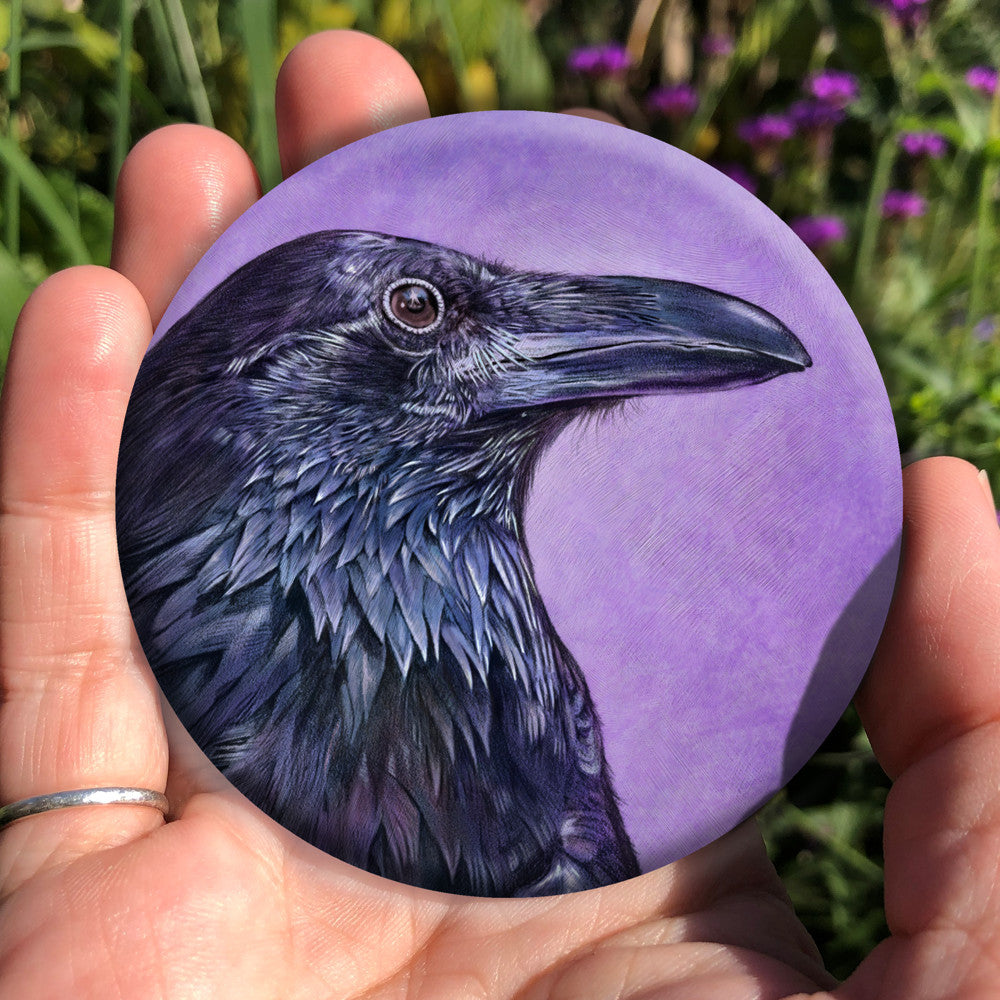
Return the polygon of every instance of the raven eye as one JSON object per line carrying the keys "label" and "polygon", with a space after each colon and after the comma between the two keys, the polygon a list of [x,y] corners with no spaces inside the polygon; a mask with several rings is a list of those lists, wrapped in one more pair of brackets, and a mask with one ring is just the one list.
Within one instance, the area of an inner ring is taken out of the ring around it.
{"label": "raven eye", "polygon": [[441,322],[444,312],[443,298],[437,288],[425,281],[413,278],[406,278],[394,283],[386,290],[383,300],[383,308],[390,319],[402,328],[426,332],[432,330]]}

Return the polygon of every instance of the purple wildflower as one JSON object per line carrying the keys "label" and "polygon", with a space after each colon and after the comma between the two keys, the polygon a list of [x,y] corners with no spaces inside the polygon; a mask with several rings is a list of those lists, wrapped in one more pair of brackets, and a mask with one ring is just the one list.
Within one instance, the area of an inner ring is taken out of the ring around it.
{"label": "purple wildflower", "polygon": [[818,100],[803,100],[795,102],[790,106],[788,114],[795,127],[805,132],[814,132],[834,127],[845,119],[845,113],[841,107]]}
{"label": "purple wildflower", "polygon": [[894,20],[906,28],[913,29],[926,19],[926,10],[927,0],[876,0],[877,5],[887,10]]}
{"label": "purple wildflower", "polygon": [[690,117],[698,107],[699,99],[696,89],[688,84],[677,84],[659,87],[651,91],[646,98],[647,107],[651,112],[659,114],[667,118],[677,121]]}
{"label": "purple wildflower", "polygon": [[755,118],[747,119],[740,123],[737,130],[739,137],[753,148],[759,150],[771,148],[792,137],[794,133],[794,127],[791,121],[785,116],[774,114],[766,114]]}
{"label": "purple wildflower", "polygon": [[734,41],[731,36],[722,34],[707,35],[702,38],[700,45],[702,53],[708,56],[724,57],[730,55],[734,49]]}
{"label": "purple wildflower", "polygon": [[806,82],[805,89],[808,94],[819,102],[840,109],[857,99],[859,91],[857,78],[852,74],[845,72],[833,70],[825,70],[809,76]]}
{"label": "purple wildflower", "polygon": [[976,340],[983,342],[988,342],[993,339],[997,331],[997,320],[996,316],[988,315],[976,323],[972,329],[972,333]]}
{"label": "purple wildflower", "polygon": [[900,146],[910,157],[919,158],[941,159],[947,151],[948,143],[944,136],[937,132],[929,131],[927,132],[904,132],[899,137]]}
{"label": "purple wildflower", "polygon": [[890,190],[885,195],[882,205],[882,214],[885,219],[903,219],[924,216],[927,206],[925,199],[915,192],[899,190]]}
{"label": "purple wildflower", "polygon": [[756,180],[751,173],[739,164],[731,163],[718,163],[713,165],[722,173],[741,186],[752,194],[756,194],[758,185]]}
{"label": "purple wildflower", "polygon": [[607,43],[575,49],[570,55],[567,62],[569,68],[587,76],[598,77],[610,76],[622,73],[631,66],[631,57],[624,47],[616,43]]}
{"label": "purple wildflower", "polygon": [[969,69],[966,74],[966,82],[972,89],[977,90],[987,96],[992,96],[996,90],[998,82],[998,71],[988,66],[976,66]]}
{"label": "purple wildflower", "polygon": [[840,217],[831,215],[806,216],[793,219],[790,223],[790,227],[810,249],[818,250],[844,239],[847,234],[847,227],[845,223]]}

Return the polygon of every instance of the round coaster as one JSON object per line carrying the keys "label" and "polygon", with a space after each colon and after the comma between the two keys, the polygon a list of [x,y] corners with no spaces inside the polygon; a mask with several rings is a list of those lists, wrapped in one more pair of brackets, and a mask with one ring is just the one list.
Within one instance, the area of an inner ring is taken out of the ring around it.
{"label": "round coaster", "polygon": [[895,581],[901,522],[900,463],[889,405],[871,352],[847,305],[813,255],[761,203],[710,167],[651,138],[593,120],[499,111],[425,121],[378,134],[318,161],[271,192],[229,229],[194,270],[169,308],[140,372],[127,417],[119,466],[118,529],[124,580],[140,639],[168,699],[201,747],[238,788],[287,827],[337,857],[402,882],[471,895],[542,895],[590,888],[632,877],[703,846],[754,811],[808,759],[845,708],[874,650]]}

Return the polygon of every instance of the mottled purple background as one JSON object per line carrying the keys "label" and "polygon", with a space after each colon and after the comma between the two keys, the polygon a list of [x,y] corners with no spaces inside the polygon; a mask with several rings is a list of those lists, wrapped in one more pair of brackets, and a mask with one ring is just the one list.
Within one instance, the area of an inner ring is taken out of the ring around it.
{"label": "mottled purple background", "polygon": [[607,751],[628,828],[646,870],[712,841],[768,798],[810,755],[844,709],[874,649],[894,582],[901,516],[899,459],[890,410],[869,346],[843,298],[812,254],[761,203],[710,167],[649,137],[590,120],[528,112],[492,112],[446,118],[400,127],[359,142],[308,167],[269,195],[233,226],[197,266],[165,315],[158,337],[227,274],[268,247],[314,230],[362,228],[426,240],[526,269],[653,276],[696,282],[757,303],[787,323],[813,356],[813,369],[736,391],[635,400],[600,422],[581,422],[565,432],[541,461],[528,511],[528,539],[543,597],[559,632],[583,667],[603,718]]}

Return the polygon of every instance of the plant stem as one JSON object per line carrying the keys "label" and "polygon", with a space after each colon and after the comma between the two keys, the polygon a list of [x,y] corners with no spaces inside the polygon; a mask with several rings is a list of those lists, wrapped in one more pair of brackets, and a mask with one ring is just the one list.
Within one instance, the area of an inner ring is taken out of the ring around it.
{"label": "plant stem", "polygon": [[968,169],[970,157],[969,149],[962,145],[956,153],[953,161],[944,178],[945,197],[937,199],[930,231],[927,251],[928,267],[932,274],[943,274],[944,255],[947,247],[947,236],[952,230],[952,223],[957,202],[961,192],[962,182]]}
{"label": "plant stem", "polygon": [[185,92],[184,80],[170,28],[168,19],[163,6],[163,0],[148,0],[146,7],[155,38],[155,43],[161,59],[169,93],[172,98],[179,101]]}
{"label": "plant stem", "polygon": [[463,105],[469,107],[469,96],[467,90],[467,65],[463,43],[454,19],[451,0],[434,0],[432,6],[437,17],[462,101]]}
{"label": "plant stem", "polygon": [[205,88],[193,41],[180,0],[165,0],[164,6],[174,38],[178,57],[195,120],[200,124],[211,127],[214,123],[207,92]]}
{"label": "plant stem", "polygon": [[715,86],[706,91],[701,97],[698,108],[688,124],[678,144],[685,150],[692,150],[698,137],[711,121],[725,93],[742,71],[759,64],[772,51],[793,22],[806,0],[769,0],[752,5],[744,23],[729,63],[727,75]]}
{"label": "plant stem", "polygon": [[16,141],[3,136],[0,140],[0,163],[8,174],[12,173],[18,178],[21,192],[27,201],[31,202],[40,221],[51,229],[59,247],[72,264],[92,263],[91,255],[70,213],[65,204],[44,174],[31,160]]}
{"label": "plant stem", "polygon": [[795,818],[800,829],[823,843],[830,851],[867,878],[881,880],[883,873],[882,868],[864,854],[842,839],[829,831],[824,825],[807,812],[794,805],[786,799],[784,806]]}
{"label": "plant stem", "polygon": [[112,163],[111,190],[114,191],[121,168],[129,148],[131,135],[131,59],[133,47],[133,19],[132,0],[119,0],[119,50],[116,71],[116,99]]}
{"label": "plant stem", "polygon": [[669,0],[639,0],[628,34],[626,46],[628,50],[637,63],[641,61],[645,53],[654,24],[662,9]]}
{"label": "plant stem", "polygon": [[277,27],[276,7],[273,0],[240,0],[238,7],[240,28],[248,67],[250,90],[251,120],[256,165],[264,190],[268,190],[281,181],[281,168],[278,151],[274,101],[274,67]]}
{"label": "plant stem", "polygon": [[[13,142],[17,142],[17,109],[20,96],[21,82],[22,0],[11,0],[10,17],[10,39],[8,47],[8,109],[7,136]],[[20,182],[16,173],[8,167],[5,177],[5,246],[15,259],[19,256],[20,238]]]}
{"label": "plant stem", "polygon": [[894,125],[886,130],[877,154],[859,240],[852,285],[852,300],[856,302],[866,293],[871,278],[880,226],[882,202],[889,188],[892,168],[895,159],[897,142],[897,131]]}
{"label": "plant stem", "polygon": [[994,223],[992,205],[998,174],[996,152],[993,147],[1000,134],[1000,86],[993,95],[990,113],[989,129],[985,150],[985,159],[980,184],[977,215],[976,240],[973,262],[968,314],[969,332],[984,315],[984,302],[989,274],[989,264],[994,241]]}

